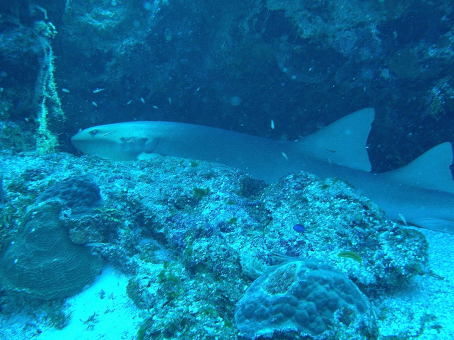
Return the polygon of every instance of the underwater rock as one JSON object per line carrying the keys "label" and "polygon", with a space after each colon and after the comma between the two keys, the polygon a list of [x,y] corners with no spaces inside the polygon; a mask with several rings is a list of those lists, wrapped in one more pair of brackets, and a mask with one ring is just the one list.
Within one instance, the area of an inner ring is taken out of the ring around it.
{"label": "underwater rock", "polygon": [[[383,211],[371,201],[357,192],[346,183],[335,179],[322,179],[304,172],[299,172],[284,178],[268,187],[262,196],[263,207],[270,212],[270,223],[266,226],[267,244],[260,251],[256,245],[255,250],[249,252],[248,256],[259,257],[267,247],[272,252],[277,252],[288,256],[317,259],[328,263],[346,274],[360,286],[365,285],[370,289],[398,286],[408,283],[412,277],[421,273],[428,261],[428,245],[424,236],[418,231],[404,228],[393,222],[386,220]],[[350,258],[340,258],[336,255],[345,251],[355,252],[362,260],[362,265]],[[297,224],[305,228],[305,233],[296,233],[292,227]]]}

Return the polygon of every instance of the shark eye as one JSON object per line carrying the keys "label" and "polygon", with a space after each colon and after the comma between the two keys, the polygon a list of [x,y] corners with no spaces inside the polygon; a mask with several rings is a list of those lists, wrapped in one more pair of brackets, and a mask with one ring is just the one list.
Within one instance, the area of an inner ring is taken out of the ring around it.
{"label": "shark eye", "polygon": [[96,129],[94,129],[89,132],[92,136],[95,136],[98,132],[98,130]]}

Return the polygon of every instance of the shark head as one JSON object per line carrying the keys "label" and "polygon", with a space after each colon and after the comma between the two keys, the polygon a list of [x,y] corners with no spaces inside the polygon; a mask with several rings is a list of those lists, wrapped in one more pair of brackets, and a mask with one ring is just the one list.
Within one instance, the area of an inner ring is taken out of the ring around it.
{"label": "shark head", "polygon": [[71,138],[72,144],[81,152],[87,154],[94,155],[114,161],[128,161],[137,159],[140,154],[145,153],[151,153],[159,141],[159,134],[153,135],[148,131],[146,135],[140,128],[139,122],[132,122],[127,125],[123,123],[104,125],[94,127],[83,130],[78,133]]}

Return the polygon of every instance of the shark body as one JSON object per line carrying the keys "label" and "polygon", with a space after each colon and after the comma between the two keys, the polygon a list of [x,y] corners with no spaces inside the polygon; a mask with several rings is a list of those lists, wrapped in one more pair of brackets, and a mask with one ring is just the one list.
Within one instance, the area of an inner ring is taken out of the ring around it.
{"label": "shark body", "polygon": [[374,109],[368,108],[353,113],[342,118],[321,130],[299,141],[283,142],[215,128],[189,124],[159,121],[118,123],[93,127],[82,131],[72,137],[72,144],[83,153],[95,155],[115,161],[129,161],[143,159],[155,154],[210,161],[242,169],[258,179],[262,179],[269,183],[291,173],[303,170],[322,177],[335,177],[347,182],[376,203],[385,211],[388,218],[398,220],[404,218],[406,222],[425,228],[454,233],[454,183],[449,166],[454,162],[451,143],[443,143],[429,150],[406,166],[396,170],[384,173],[370,173],[371,167],[366,148],[366,143],[375,114]]}

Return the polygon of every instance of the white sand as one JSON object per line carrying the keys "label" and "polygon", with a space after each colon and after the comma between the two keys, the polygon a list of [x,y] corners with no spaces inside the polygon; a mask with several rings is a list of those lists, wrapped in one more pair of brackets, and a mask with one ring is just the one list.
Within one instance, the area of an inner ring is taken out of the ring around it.
{"label": "white sand", "polygon": [[[54,328],[47,329],[35,339],[56,340],[71,340],[82,339],[86,340],[97,339],[135,339],[137,334],[137,330],[142,319],[139,315],[140,313],[126,294],[126,287],[129,279],[124,275],[115,271],[111,266],[105,266],[102,273],[90,287],[78,295],[67,300],[66,305],[68,306],[67,310],[73,314],[70,323],[61,331]],[[102,289],[105,293],[103,299],[100,298],[100,293]],[[94,320],[88,321],[91,316]]]}
{"label": "white sand", "polygon": [[421,229],[417,229],[425,235],[429,243],[429,267],[435,274],[445,278],[441,279],[430,275],[419,276],[414,279],[411,287],[407,290],[383,300],[380,306],[386,319],[380,323],[380,336],[396,335],[406,330],[407,338],[422,340],[449,339],[454,339],[454,235]]}
{"label": "white sand", "polygon": [[[136,339],[137,331],[142,320],[141,311],[137,309],[126,293],[128,278],[124,275],[116,271],[110,266],[105,266],[102,273],[91,286],[79,294],[67,300],[64,308],[66,313],[71,313],[72,317],[67,326],[61,330],[51,327],[44,321],[40,322],[41,317],[35,318],[29,315],[15,315],[9,318],[0,317],[0,340],[26,340],[30,339],[47,340],[115,340],[121,339],[123,340]],[[103,298],[99,297],[102,289],[105,293]],[[37,329],[42,330],[41,334],[37,334]]]}

